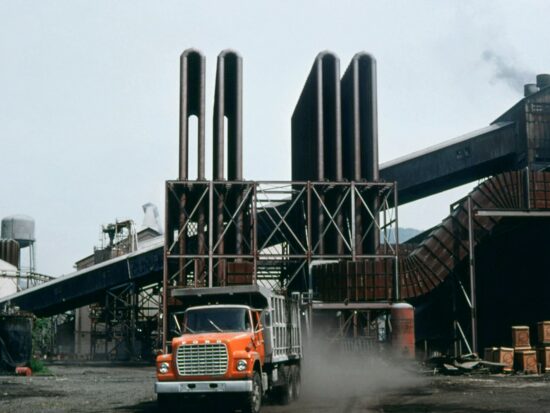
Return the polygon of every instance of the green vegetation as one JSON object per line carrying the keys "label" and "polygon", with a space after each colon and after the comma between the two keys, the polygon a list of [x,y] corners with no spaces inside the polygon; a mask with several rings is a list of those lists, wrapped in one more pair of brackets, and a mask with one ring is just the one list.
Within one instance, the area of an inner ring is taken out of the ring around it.
{"label": "green vegetation", "polygon": [[48,350],[53,339],[53,335],[52,322],[51,318],[36,318],[34,322],[32,334],[32,344],[33,354],[38,354],[42,355],[47,354]]}
{"label": "green vegetation", "polygon": [[33,373],[33,375],[47,375],[51,374],[49,370],[45,366],[42,360],[34,358],[32,358],[29,364],[29,366],[31,369]]}
{"label": "green vegetation", "polygon": [[34,320],[32,335],[32,358],[30,361],[29,366],[32,370],[33,374],[44,375],[51,374],[44,364],[42,360],[38,358],[42,355],[46,355],[53,339],[53,335],[51,318],[38,318]]}

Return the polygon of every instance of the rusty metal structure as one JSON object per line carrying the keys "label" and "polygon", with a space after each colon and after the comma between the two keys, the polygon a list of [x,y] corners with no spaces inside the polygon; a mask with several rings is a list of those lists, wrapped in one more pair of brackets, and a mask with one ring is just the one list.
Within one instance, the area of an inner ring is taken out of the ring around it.
{"label": "rusty metal structure", "polygon": [[[198,128],[198,173],[196,181],[188,179],[187,163],[189,142],[188,116],[197,115],[200,125],[204,125],[204,92],[205,58],[198,50],[187,50],[181,55],[180,114],[180,175],[178,180],[166,182],[166,197],[163,314],[168,315],[182,304],[170,294],[173,288],[262,283],[274,289],[305,292],[310,308],[337,310],[334,303],[326,307],[323,298],[325,291],[319,291],[318,272],[332,268],[330,263],[352,263],[358,267],[365,263],[383,266],[391,281],[385,295],[368,298],[380,302],[370,308],[366,295],[360,305],[341,302],[342,311],[366,311],[388,308],[391,301],[399,298],[398,282],[397,248],[389,242],[388,233],[397,234],[397,195],[394,182],[379,182],[378,177],[378,153],[376,113],[376,63],[372,57],[364,53],[356,54],[342,79],[338,57],[330,52],[322,52],[316,57],[292,117],[292,181],[246,181],[242,173],[242,59],[235,51],[225,50],[218,56],[213,125],[213,181],[204,180],[204,126]],[[365,273],[361,282],[369,284],[375,275]],[[165,315],[163,328],[165,345],[169,319]]]}
{"label": "rusty metal structure", "polygon": [[[324,51],[315,58],[292,116],[292,181],[266,182],[243,179],[242,57],[231,49],[218,55],[213,110],[212,179],[206,179],[206,149],[205,56],[197,49],[186,50],[180,57],[180,142],[178,179],[166,183],[165,244],[134,252],[8,298],[14,303],[38,314],[55,314],[80,305],[128,294],[162,281],[162,310],[165,315],[179,307],[178,297],[171,297],[172,288],[261,283],[276,289],[302,291],[310,319],[338,319],[337,335],[360,338],[347,346],[371,346],[393,301],[406,299],[416,307],[417,339],[434,349],[475,350],[504,333],[505,325],[531,322],[550,312],[542,294],[547,283],[542,273],[547,264],[543,247],[548,223],[550,191],[550,75],[537,75],[537,84],[525,85],[526,96],[487,127],[379,166],[378,157],[376,59],[365,53],[356,54],[342,75],[337,55]],[[476,180],[480,183],[467,197],[452,204],[449,215],[439,225],[402,244],[398,234],[398,206]],[[496,302],[505,308],[504,295],[518,302],[513,311],[494,310],[489,303]],[[190,178],[189,156],[197,156],[197,179]],[[511,271],[534,273],[524,285]],[[166,342],[168,317],[163,317],[159,340]],[[190,136],[190,118],[197,117],[197,136]],[[196,138],[197,154],[189,154],[190,140]],[[533,241],[514,244],[521,237]]]}
{"label": "rusty metal structure", "polygon": [[[548,195],[550,156],[550,75],[537,75],[537,85],[526,85],[526,96],[486,128],[381,166],[381,176],[399,181],[401,202],[409,202],[476,179],[483,179],[467,197],[452,204],[449,216],[440,224],[408,243],[409,254],[400,258],[401,286],[403,297],[417,304],[417,316],[426,327],[421,327],[417,339],[435,342],[434,348],[443,349],[454,347],[454,352],[475,351],[496,339],[506,342],[505,323],[533,323],[536,317],[545,317],[550,311],[542,295],[544,290],[536,287],[546,283],[540,273],[545,266],[545,252],[538,247],[544,238],[539,231],[550,229]],[[496,310],[490,304],[500,302],[504,308],[503,296],[520,302],[510,310]],[[508,254],[499,255],[494,252],[506,249]],[[516,240],[512,248],[505,240]]]}

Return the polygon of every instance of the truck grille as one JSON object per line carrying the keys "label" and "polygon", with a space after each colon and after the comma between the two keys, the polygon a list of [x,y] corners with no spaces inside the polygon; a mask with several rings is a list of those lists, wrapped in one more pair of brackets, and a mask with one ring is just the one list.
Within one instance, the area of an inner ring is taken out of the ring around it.
{"label": "truck grille", "polygon": [[217,375],[222,375],[226,373],[228,364],[228,356],[226,344],[184,344],[177,349],[177,364],[178,374],[184,376]]}

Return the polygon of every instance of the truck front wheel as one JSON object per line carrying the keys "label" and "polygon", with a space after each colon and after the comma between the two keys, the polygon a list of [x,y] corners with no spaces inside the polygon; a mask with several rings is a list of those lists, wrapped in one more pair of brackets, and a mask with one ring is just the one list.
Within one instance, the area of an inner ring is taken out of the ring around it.
{"label": "truck front wheel", "polygon": [[245,413],[259,413],[261,408],[262,396],[262,384],[260,374],[256,371],[255,371],[252,378],[252,391],[246,395],[243,405],[242,412]]}

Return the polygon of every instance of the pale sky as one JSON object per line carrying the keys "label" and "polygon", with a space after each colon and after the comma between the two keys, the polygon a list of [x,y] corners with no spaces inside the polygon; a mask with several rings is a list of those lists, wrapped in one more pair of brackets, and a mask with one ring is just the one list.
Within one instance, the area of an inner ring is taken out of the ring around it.
{"label": "pale sky", "polygon": [[[101,226],[118,218],[130,218],[142,224],[141,204],[150,201],[158,205],[163,215],[164,181],[177,176],[179,54],[189,46],[201,49],[207,57],[207,136],[210,141],[216,55],[225,48],[237,49],[244,58],[244,170],[246,179],[290,179],[290,118],[316,53],[327,49],[340,56],[342,74],[356,51],[372,52],[378,63],[380,161],[386,161],[486,126],[522,96],[521,83],[534,82],[534,73],[550,72],[549,29],[550,2],[544,1],[254,1],[44,1],[0,0],[0,217],[27,213],[37,221],[37,271],[55,276],[70,272],[75,261],[91,253],[98,240]],[[441,221],[448,212],[448,204],[466,194],[469,186],[400,208],[400,226],[425,229]],[[207,143],[207,166],[210,173],[211,144]]]}

